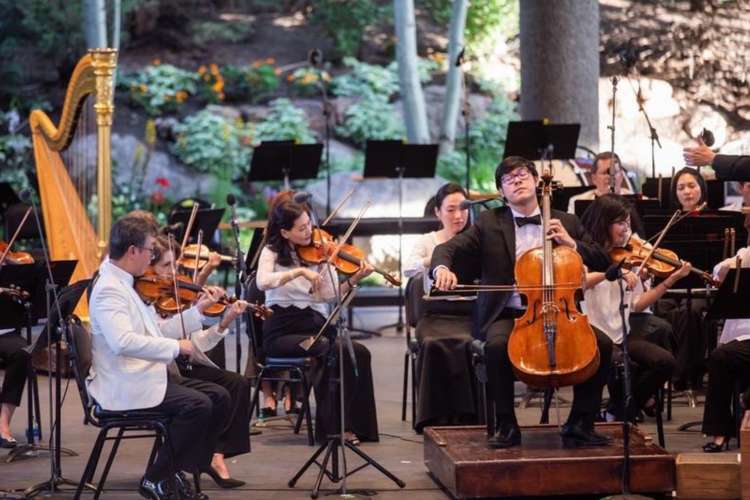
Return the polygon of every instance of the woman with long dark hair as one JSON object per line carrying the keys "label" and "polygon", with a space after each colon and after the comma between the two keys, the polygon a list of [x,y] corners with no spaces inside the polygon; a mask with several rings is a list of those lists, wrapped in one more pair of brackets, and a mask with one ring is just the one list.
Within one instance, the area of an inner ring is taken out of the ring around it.
{"label": "woman with long dark hair", "polygon": [[[257,286],[266,294],[266,305],[275,312],[263,325],[263,345],[267,356],[312,356],[319,359],[315,382],[316,410],[315,432],[318,441],[324,441],[328,435],[338,433],[338,404],[328,385],[329,378],[337,376],[338,351],[335,328],[331,327],[306,351],[299,344],[315,335],[325,322],[330,304],[335,301],[337,292],[343,295],[360,280],[372,272],[372,266],[364,262],[358,272],[340,282],[336,269],[328,264],[305,264],[297,255],[296,248],[311,244],[312,228],[309,214],[303,206],[292,201],[283,201],[272,208],[267,229],[267,242],[260,254],[257,273]],[[361,344],[352,341],[356,360],[356,371],[345,348],[344,360],[345,430],[350,442],[378,441],[377,421],[369,351]]]}
{"label": "woman with long dark hair", "polygon": [[[635,275],[635,270],[623,270],[622,278],[627,290],[625,300],[629,307],[625,310],[628,332],[628,347],[631,359],[637,364],[638,369],[634,370],[633,387],[634,410],[643,409],[648,414],[652,414],[656,409],[654,396],[658,388],[669,380],[675,367],[675,361],[671,352],[663,347],[665,337],[670,335],[663,331],[670,326],[649,312],[648,308],[656,302],[672,284],[688,273],[691,267],[687,262],[682,267],[655,287],[651,286],[650,280]],[[597,197],[583,215],[582,222],[594,241],[608,251],[626,245],[633,235],[631,228],[631,210],[628,201],[615,193]],[[616,281],[607,281],[604,272],[588,272],[586,278],[586,289],[584,293],[584,310],[591,324],[606,333],[616,346],[622,346],[623,338],[622,318],[619,313],[620,297],[620,284]],[[623,418],[621,383],[610,383],[610,404],[609,411],[619,419]]]}

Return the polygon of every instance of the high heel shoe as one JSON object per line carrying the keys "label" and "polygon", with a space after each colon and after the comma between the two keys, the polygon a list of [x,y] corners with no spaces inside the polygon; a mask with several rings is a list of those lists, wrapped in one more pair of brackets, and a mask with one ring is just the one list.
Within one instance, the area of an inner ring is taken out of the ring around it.
{"label": "high heel shoe", "polygon": [[718,453],[724,451],[724,449],[728,449],[728,440],[725,440],[722,444],[718,444],[712,441],[705,444],[702,449],[706,453]]}
{"label": "high heel shoe", "polygon": [[240,487],[247,484],[243,481],[231,478],[226,479],[221,477],[216,471],[216,470],[209,466],[208,468],[202,470],[201,472],[208,474],[219,487],[226,489],[228,489]]}

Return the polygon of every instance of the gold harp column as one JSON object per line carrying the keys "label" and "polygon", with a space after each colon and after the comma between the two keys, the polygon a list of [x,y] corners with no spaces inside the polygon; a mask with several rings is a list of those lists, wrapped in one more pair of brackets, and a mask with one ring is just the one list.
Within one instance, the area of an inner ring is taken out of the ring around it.
{"label": "gold harp column", "polygon": [[112,221],[112,190],[111,167],[111,129],[114,110],[114,85],[113,76],[117,60],[117,49],[90,49],[90,53],[95,76],[96,98],[94,106],[98,131],[97,138],[97,187],[98,201],[97,232],[100,256],[105,253]]}

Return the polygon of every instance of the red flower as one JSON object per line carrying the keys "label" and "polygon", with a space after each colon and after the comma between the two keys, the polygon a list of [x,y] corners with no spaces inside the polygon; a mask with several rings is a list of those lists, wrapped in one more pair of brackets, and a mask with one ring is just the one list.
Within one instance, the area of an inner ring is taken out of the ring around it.
{"label": "red flower", "polygon": [[151,203],[154,205],[162,205],[166,200],[166,199],[163,192],[157,190],[151,194]]}
{"label": "red flower", "polygon": [[168,179],[163,177],[157,177],[155,180],[156,184],[166,188],[170,186],[170,183]]}

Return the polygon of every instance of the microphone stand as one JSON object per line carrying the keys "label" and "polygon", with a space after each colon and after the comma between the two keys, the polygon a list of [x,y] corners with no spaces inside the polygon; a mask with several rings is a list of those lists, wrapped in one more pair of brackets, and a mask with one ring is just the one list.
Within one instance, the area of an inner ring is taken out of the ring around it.
{"label": "microphone stand", "polygon": [[462,110],[462,114],[464,121],[465,147],[466,179],[466,189],[468,194],[470,194],[471,168],[471,150],[472,146],[470,132],[471,128],[470,124],[471,118],[471,105],[469,97],[469,90],[467,82],[466,72],[462,69],[464,50],[462,50],[457,59],[456,64],[460,69],[462,73],[461,77],[462,85],[462,95],[463,101]]}
{"label": "microphone stand", "polygon": [[608,127],[611,133],[611,144],[610,151],[612,155],[610,163],[610,171],[609,186],[611,194],[615,192],[615,167],[616,169],[614,156],[615,150],[615,132],[616,110],[616,97],[618,78],[616,75],[611,78],[612,86],[612,118],[611,123]]}
{"label": "microphone stand", "polygon": [[634,89],[632,82],[629,77],[627,79],[630,86],[636,96],[636,100],[638,104],[639,110],[643,115],[649,128],[650,134],[651,158],[651,177],[656,178],[655,163],[655,145],[662,149],[659,137],[655,128],[652,124],[649,116],[646,111],[641,98],[640,85],[640,79],[638,83],[638,90]]}
{"label": "microphone stand", "polygon": [[[243,253],[240,246],[239,223],[236,216],[236,212],[234,207],[234,203],[231,203],[231,224],[233,237],[235,245],[235,296],[238,300],[244,296],[242,294],[243,290],[241,278],[245,275],[245,263]],[[241,327],[241,317],[239,314],[235,319],[235,339],[236,361],[236,373],[241,374],[241,341],[240,337]]]}

